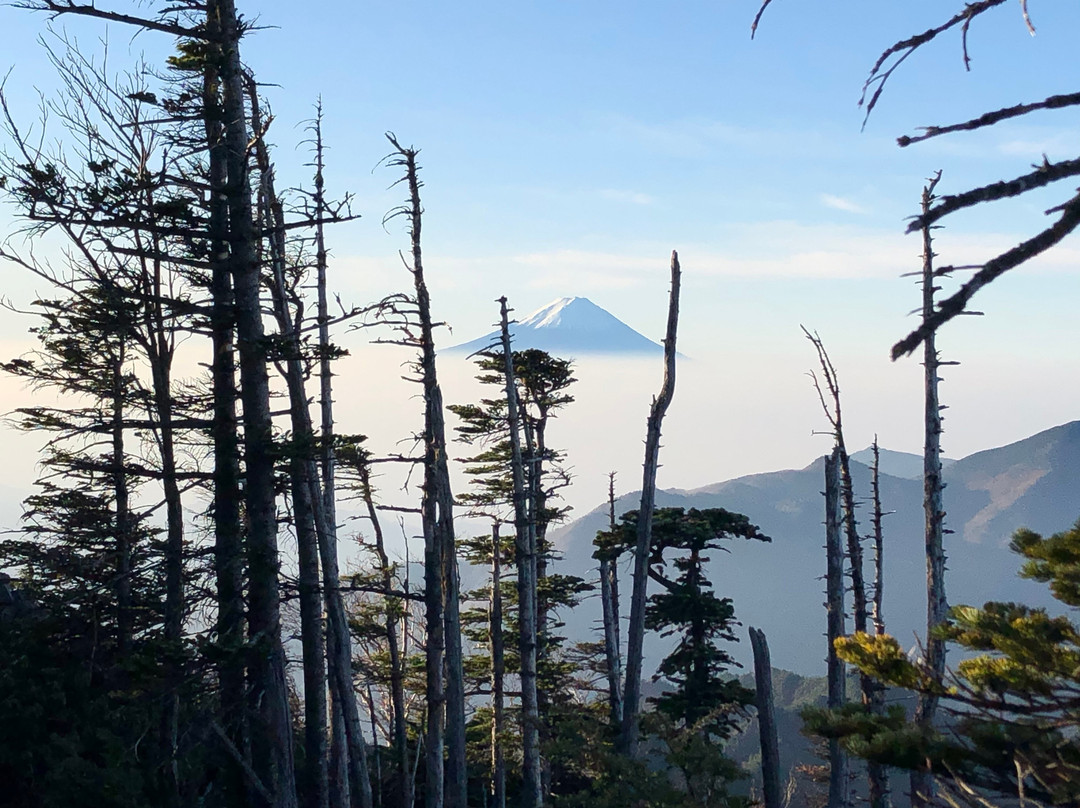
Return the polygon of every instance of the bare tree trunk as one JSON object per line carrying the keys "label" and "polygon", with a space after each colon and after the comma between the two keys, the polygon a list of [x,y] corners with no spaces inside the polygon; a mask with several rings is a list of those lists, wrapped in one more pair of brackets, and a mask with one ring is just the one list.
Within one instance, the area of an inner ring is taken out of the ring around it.
{"label": "bare tree trunk", "polygon": [[[619,727],[623,711],[618,588],[618,578],[617,559],[610,557],[603,557],[600,561],[600,578],[603,615],[604,641],[608,683],[610,722],[613,727]],[[616,526],[615,472],[610,472],[609,477],[609,531],[614,533]]]}
{"label": "bare tree trunk", "polygon": [[[839,470],[841,513],[842,525],[846,540],[853,599],[854,631],[865,633],[868,627],[868,612],[862,546],[855,519],[855,501],[849,460],[844,437],[839,385],[836,371],[819,336],[803,328],[804,333],[815,347],[829,398],[828,403],[816,374],[813,378],[823,409],[832,427],[835,442],[834,453]],[[859,678],[862,703],[866,709],[873,711],[879,688],[870,676],[860,671]],[[880,801],[886,776],[880,766],[868,765],[869,793]],[[881,807],[875,802],[875,808]]]}
{"label": "bare tree trunk", "polygon": [[233,0],[208,0],[208,18],[218,17],[222,44],[223,113],[227,148],[230,264],[233,281],[244,421],[245,493],[248,520],[249,596],[249,627],[253,646],[249,670],[252,688],[252,701],[260,720],[259,732],[253,734],[260,747],[253,759],[261,780],[274,798],[274,808],[293,808],[297,805],[285,663],[280,632],[276,498],[272,454],[272,424],[260,295],[260,269],[256,254],[256,239],[252,210],[248,158],[250,135],[247,124],[239,46],[241,34]]}
{"label": "bare tree trunk", "polygon": [[673,251],[671,258],[671,284],[667,325],[664,342],[665,352],[665,373],[660,395],[653,400],[647,427],[642,493],[638,519],[627,655],[623,714],[619,742],[620,750],[629,757],[636,757],[639,731],[645,612],[648,575],[648,561],[651,545],[652,518],[655,507],[656,478],[659,464],[659,453],[662,421],[674,394],[676,361],[676,344],[679,304],[680,268],[677,253]]}
{"label": "bare tree trunk", "polygon": [[491,656],[492,696],[491,758],[492,776],[492,808],[506,808],[506,769],[503,745],[504,725],[504,681],[505,675],[502,596],[501,587],[501,570],[502,552],[499,522],[492,523],[492,580],[489,631]]}
{"label": "bare tree trunk", "polygon": [[[938,395],[939,369],[942,363],[936,348],[936,334],[931,330],[924,341],[924,414],[925,424],[924,447],[924,486],[925,542],[927,573],[927,633],[925,643],[926,665],[935,680],[939,682],[944,678],[946,650],[944,641],[934,636],[935,628],[947,620],[948,608],[945,588],[944,517],[941,457],[942,410]],[[922,227],[923,247],[922,290],[922,316],[925,324],[934,313],[935,275],[933,265],[934,257],[930,225]],[[934,794],[932,775],[925,769],[912,770],[911,781],[912,803],[915,808],[929,804]],[[916,722],[925,727],[932,726],[938,703],[937,696],[925,692],[920,694],[915,716]],[[940,177],[939,172],[923,190],[921,203],[924,217],[934,201],[934,189]]]}
{"label": "bare tree trunk", "polygon": [[[416,311],[420,328],[420,352],[419,367],[424,390],[425,418],[424,492],[422,510],[426,546],[424,563],[436,565],[427,569],[429,638],[429,710],[436,709],[435,720],[429,720],[428,764],[436,766],[438,771],[429,771],[427,805],[431,808],[442,805],[443,795],[448,808],[467,808],[467,788],[464,678],[461,640],[459,582],[453,519],[453,497],[450,485],[442,393],[437,378],[430,300],[424,276],[421,244],[422,210],[415,150],[403,148],[392,135],[387,135],[398,156],[397,164],[405,167],[410,199],[402,212],[409,218]],[[438,713],[444,714],[447,761],[443,773],[442,753],[442,732]],[[433,791],[433,779],[439,771],[445,775],[445,790]],[[432,637],[435,620],[442,620],[441,637]],[[444,664],[446,680],[442,681]]]}
{"label": "bare tree trunk", "polygon": [[[828,651],[827,657],[828,707],[833,710],[840,709],[846,701],[845,684],[845,665],[836,654],[835,641],[845,634],[843,562],[844,555],[840,523],[839,448],[834,448],[832,455],[825,457],[825,512],[827,568],[827,629]],[[844,808],[848,803],[847,761],[839,740],[834,738],[829,740],[829,787],[828,808]]]}
{"label": "bare tree trunk", "polygon": [[[304,692],[306,781],[303,793],[304,808],[328,808],[329,780],[327,737],[326,652],[323,632],[318,540],[315,509],[322,505],[313,495],[312,476],[316,470],[309,456],[313,435],[300,356],[301,346],[296,336],[301,323],[295,321],[289,302],[290,291],[286,281],[286,254],[284,213],[276,194],[273,169],[264,140],[258,138],[255,145],[260,174],[260,198],[265,226],[269,233],[269,255],[272,274],[271,294],[280,336],[288,347],[285,369],[293,443],[289,465],[299,569],[298,591],[299,595]],[[256,87],[252,81],[249,88],[253,130],[262,131]]]}
{"label": "bare tree trunk", "polygon": [[329,692],[330,726],[330,746],[328,770],[329,788],[329,803],[332,808],[347,808],[350,804],[351,786],[349,772],[349,758],[343,710],[336,687],[331,687]]}
{"label": "bare tree trunk", "polygon": [[[883,612],[883,530],[882,523],[883,515],[880,493],[880,460],[878,443],[876,434],[872,447],[874,459],[871,474],[871,487],[873,507],[872,523],[873,529],[874,563],[874,576],[872,612],[875,635],[883,635],[885,631]],[[872,761],[867,761],[870,808],[887,808],[890,804],[887,767]],[[885,689],[880,683],[874,682],[870,707],[871,712],[876,715],[885,715]]]}
{"label": "bare tree trunk", "polygon": [[781,808],[782,804],[778,742],[772,687],[771,664],[768,645],[764,632],[751,626],[749,632],[754,658],[756,692],[755,697],[759,727],[760,746],[762,758],[761,768],[763,784],[764,808]]}
{"label": "bare tree trunk", "polygon": [[546,650],[546,634],[547,608],[541,596],[541,582],[546,573],[546,560],[541,541],[541,515],[543,504],[540,481],[542,452],[537,437],[538,426],[529,415],[519,401],[519,416],[525,440],[522,453],[526,487],[526,505],[530,571],[535,603],[535,650],[537,749],[540,771],[541,804],[550,801],[550,765],[541,752],[548,737],[546,718],[548,707],[547,694],[539,687],[539,674]]}
{"label": "bare tree trunk", "polygon": [[381,756],[378,740],[375,706],[370,681],[366,686],[366,698],[369,714],[370,726],[372,737],[373,753],[375,768],[375,787],[373,791],[375,808],[382,808],[382,779]]}
{"label": "bare tree trunk", "polygon": [[520,432],[521,426],[509,328],[507,301],[503,296],[499,299],[509,435],[511,446],[511,463],[516,536],[516,560],[518,571],[519,644],[521,689],[522,777],[522,808],[537,808],[542,805],[542,778],[539,743],[539,723],[536,672],[537,648],[536,561],[535,530],[529,514]]}
{"label": "bare tree trunk", "polygon": [[219,41],[220,33],[219,16],[208,13],[207,26],[210,54],[205,67],[203,99],[208,156],[210,253],[212,313],[211,324],[213,350],[212,377],[214,409],[210,436],[214,446],[213,500],[215,577],[217,590],[217,640],[222,652],[219,666],[221,721],[225,734],[242,759],[225,785],[230,801],[240,805],[250,785],[241,768],[252,765],[245,709],[244,654],[243,550],[240,511],[238,423],[234,333],[233,294],[228,246],[227,153],[220,113],[219,66],[223,59]]}
{"label": "bare tree trunk", "polygon": [[371,488],[369,467],[363,465],[360,470],[361,491],[372,526],[384,592],[386,614],[385,630],[390,666],[390,683],[391,705],[393,713],[394,740],[397,756],[400,781],[399,788],[400,805],[404,808],[411,808],[414,799],[409,761],[406,708],[404,690],[404,673],[398,631],[400,601],[390,594],[393,588],[391,565],[385,549],[384,536]]}
{"label": "bare tree trunk", "polygon": [[[315,137],[315,169],[314,184],[317,308],[319,360],[321,439],[320,446],[320,469],[322,488],[322,506],[325,519],[327,554],[337,558],[337,532],[333,398],[327,284],[327,252],[325,244],[324,225],[327,212],[324,190],[324,149],[321,130],[322,108],[320,100],[312,130]],[[330,686],[330,718],[329,803],[332,808],[344,808],[350,800],[350,781],[348,763],[347,737],[344,726],[344,712],[340,702],[343,695],[336,686]],[[324,593],[324,599],[335,597],[333,590],[327,589]],[[332,660],[328,660],[329,665],[337,664]]]}

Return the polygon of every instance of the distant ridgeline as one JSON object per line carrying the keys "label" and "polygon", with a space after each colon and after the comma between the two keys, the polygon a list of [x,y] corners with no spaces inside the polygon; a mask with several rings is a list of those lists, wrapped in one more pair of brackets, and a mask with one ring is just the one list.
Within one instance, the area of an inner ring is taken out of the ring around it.
{"label": "distant ridgeline", "polygon": [[[664,351],[662,345],[647,338],[605,310],[584,297],[567,297],[553,301],[522,320],[510,324],[513,350],[538,349],[564,358],[590,354],[659,355]],[[497,345],[501,336],[497,330],[476,339],[445,349],[449,353],[466,355]]]}
{"label": "distant ridgeline", "polygon": [[[824,673],[825,641],[823,518],[823,462],[820,458],[805,468],[752,475],[691,490],[669,490],[657,492],[657,507],[722,508],[745,514],[774,540],[771,544],[748,542],[728,546],[729,552],[714,553],[706,569],[718,595],[732,598],[739,621],[767,632],[774,665],[806,675]],[[1070,528],[1080,515],[1075,483],[1080,474],[1080,422],[1072,422],[1000,448],[983,451],[946,464],[944,501],[948,534],[944,540],[948,566],[947,593],[949,604],[982,604],[989,600],[1013,601],[1060,611],[1044,585],[1017,577],[1020,559],[1007,548],[1013,532],[1023,526],[1045,535]],[[887,630],[909,649],[925,631],[925,560],[921,456],[882,451],[881,493],[883,508],[891,514],[884,518],[884,616]],[[567,574],[594,575],[593,538],[608,520],[606,503],[551,536],[563,556]],[[600,604],[588,599],[566,617],[568,634],[587,639],[599,618]],[[870,493],[870,472],[863,451],[852,454],[852,470],[856,499],[865,502]],[[665,653],[662,640],[651,636],[646,642],[647,670]],[[618,513],[638,507],[641,494],[630,491],[618,499]],[[744,665],[750,661],[749,642],[744,639],[732,652]],[[857,512],[861,534],[869,531],[869,509],[866,505]]]}

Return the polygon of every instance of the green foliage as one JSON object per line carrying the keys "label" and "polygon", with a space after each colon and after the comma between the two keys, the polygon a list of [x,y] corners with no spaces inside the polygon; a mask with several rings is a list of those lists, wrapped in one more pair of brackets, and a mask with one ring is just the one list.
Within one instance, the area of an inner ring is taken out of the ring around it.
{"label": "green foliage", "polygon": [[[988,602],[983,607],[957,606],[951,610],[949,621],[939,628],[939,636],[958,647],[965,655],[946,682],[936,682],[922,663],[907,659],[894,638],[857,635],[837,641],[838,654],[883,683],[938,695],[949,709],[949,729],[919,729],[895,711],[884,717],[871,717],[855,706],[836,713],[808,709],[805,714],[809,730],[830,737],[840,737],[853,754],[908,769],[930,762],[936,774],[974,788],[1052,805],[1080,805],[1080,658],[1080,631],[1073,619],[1016,603]],[[1024,558],[1020,575],[1048,584],[1055,597],[1066,606],[1080,606],[1080,522],[1071,529],[1046,538],[1025,529],[1015,533],[1011,548]]]}

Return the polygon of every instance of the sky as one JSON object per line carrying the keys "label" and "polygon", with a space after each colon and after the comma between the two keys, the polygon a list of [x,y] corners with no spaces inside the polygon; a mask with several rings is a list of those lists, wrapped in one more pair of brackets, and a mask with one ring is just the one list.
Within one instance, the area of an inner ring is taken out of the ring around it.
{"label": "sky", "polygon": [[[943,21],[960,3],[931,0],[774,0],[753,40],[749,39],[757,0],[475,2],[241,2],[240,10],[260,26],[243,44],[243,55],[263,83],[275,117],[270,133],[283,182],[299,184],[309,175],[304,125],[322,98],[331,193],[350,194],[360,219],[331,233],[332,271],[344,300],[365,304],[409,283],[396,252],[407,245],[402,224],[381,220],[402,198],[394,172],[381,164],[387,130],[422,150],[425,255],[435,314],[454,328],[440,343],[464,342],[490,330],[502,294],[522,317],[559,296],[586,296],[654,340],[666,322],[669,252],[678,249],[684,273],[679,345],[685,355],[665,434],[660,486],[691,488],[750,473],[803,466],[828,449],[824,420],[806,374],[816,359],[799,326],[819,332],[839,372],[850,448],[867,446],[876,433],[889,449],[921,452],[921,368],[915,358],[890,362],[888,348],[912,327],[920,293],[908,273],[919,269],[920,242],[903,231],[927,177],[942,169],[941,194],[1024,173],[1041,160],[1073,158],[1080,117],[1072,109],[1041,113],[979,133],[955,135],[900,149],[895,137],[1055,93],[1071,92],[1079,8],[1075,3],[1029,1],[1037,36],[1029,33],[1016,0],[975,21],[967,38],[972,70],[965,71],[958,31],[917,52],[896,71],[869,121],[858,104],[864,78],[884,47]],[[938,340],[946,359],[962,362],[945,373],[946,453],[954,457],[1007,443],[1077,417],[1080,247],[1072,237],[1041,261],[1004,277],[976,299],[983,315],[948,324]],[[579,476],[570,501],[580,511],[601,501],[608,469],[636,488],[649,398],[660,387],[660,364],[581,361],[577,401],[555,430]],[[399,377],[404,356],[345,333],[352,356],[340,365],[339,403],[344,422],[385,452],[416,428],[417,402]],[[978,264],[1046,225],[1046,211],[1073,192],[1065,187],[955,216],[936,234],[939,263]],[[9,70],[4,90],[18,119],[34,121],[39,98],[56,88],[38,39],[49,36],[44,16],[2,6],[0,13],[0,72]],[[141,55],[155,65],[170,51],[169,39],[82,20],[54,24],[122,70]],[[0,484],[22,490],[33,475],[31,438],[0,435],[13,460],[0,469]],[[448,402],[476,397],[469,366],[448,356],[441,366]],[[0,348],[13,355],[28,347],[27,320],[1,315]],[[40,291],[13,267],[0,266],[4,294],[20,302]],[[36,394],[2,379],[0,409],[23,405]],[[0,233],[17,227],[6,208],[0,211]],[[100,1],[100,7],[129,9],[124,0]]]}

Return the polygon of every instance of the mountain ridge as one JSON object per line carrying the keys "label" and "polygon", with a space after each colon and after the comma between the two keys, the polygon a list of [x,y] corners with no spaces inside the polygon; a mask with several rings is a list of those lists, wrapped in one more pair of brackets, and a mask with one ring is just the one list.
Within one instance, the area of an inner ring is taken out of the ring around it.
{"label": "mountain ridge", "polygon": [[[657,507],[721,507],[744,514],[774,540],[771,544],[731,543],[709,563],[709,574],[718,595],[732,597],[741,622],[764,629],[769,636],[775,666],[806,674],[819,674],[824,667],[823,550],[823,456],[806,467],[754,474],[687,490],[658,490]],[[1069,528],[1080,515],[1076,481],[1080,476],[1080,422],[1070,422],[1004,446],[981,451],[956,461],[944,470],[946,527],[955,532],[945,537],[948,562],[947,592],[950,604],[1010,600],[1051,608],[1055,604],[1043,586],[1017,578],[1019,560],[1007,548],[1012,533],[1021,526],[1046,534]],[[925,632],[925,556],[923,536],[922,480],[881,474],[882,507],[891,513],[884,525],[884,613],[888,630],[909,647]],[[607,507],[604,503],[574,522],[551,533],[551,539],[564,557],[564,571],[593,579],[592,538],[607,525]],[[860,534],[868,533],[869,467],[853,459],[852,474],[857,497],[863,503],[858,514]],[[599,617],[599,605],[587,602],[565,618],[575,637],[587,634]],[[618,498],[617,513],[639,507],[640,492],[633,491]],[[663,651],[664,643],[653,636],[646,643],[650,660]],[[747,642],[733,649],[744,664],[750,659]],[[864,545],[868,574],[873,547]],[[624,593],[630,590],[629,572],[623,569]]]}

